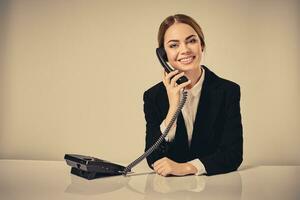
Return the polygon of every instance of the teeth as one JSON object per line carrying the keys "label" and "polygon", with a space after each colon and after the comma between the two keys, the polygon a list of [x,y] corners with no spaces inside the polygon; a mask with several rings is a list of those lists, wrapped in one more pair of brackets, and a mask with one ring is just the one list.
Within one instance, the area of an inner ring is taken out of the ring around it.
{"label": "teeth", "polygon": [[186,58],[180,59],[180,62],[187,63],[191,62],[193,59],[193,57],[190,57]]}

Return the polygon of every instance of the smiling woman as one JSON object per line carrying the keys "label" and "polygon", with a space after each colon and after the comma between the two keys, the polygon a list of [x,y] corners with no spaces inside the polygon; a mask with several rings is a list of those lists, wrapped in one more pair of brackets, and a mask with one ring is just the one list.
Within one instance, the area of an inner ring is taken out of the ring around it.
{"label": "smiling woman", "polygon": [[[150,88],[144,94],[144,110],[146,122],[146,145],[145,150],[149,149],[161,135],[173,116],[177,109],[183,89],[187,89],[188,97],[186,103],[166,138],[157,150],[147,157],[147,161],[150,167],[157,173],[164,176],[171,175],[181,176],[191,174],[201,175],[204,174],[210,175],[224,173],[236,170],[242,162],[243,158],[243,135],[240,110],[240,89],[239,85],[231,81],[219,77],[205,66],[200,65],[203,51],[205,47],[204,35],[201,28],[194,19],[186,15],[180,14],[168,17],[161,23],[158,34],[158,46],[165,49],[168,62],[175,70],[168,74],[164,72],[163,81]],[[190,81],[178,85],[176,81],[183,76],[186,76]]]}

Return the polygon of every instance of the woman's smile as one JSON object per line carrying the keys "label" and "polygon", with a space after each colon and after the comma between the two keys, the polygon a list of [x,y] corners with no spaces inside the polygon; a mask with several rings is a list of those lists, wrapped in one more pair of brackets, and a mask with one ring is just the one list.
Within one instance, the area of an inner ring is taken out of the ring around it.
{"label": "woman's smile", "polygon": [[181,58],[177,60],[181,63],[179,64],[188,65],[190,64],[194,61],[195,57],[195,56],[189,56],[182,58]]}

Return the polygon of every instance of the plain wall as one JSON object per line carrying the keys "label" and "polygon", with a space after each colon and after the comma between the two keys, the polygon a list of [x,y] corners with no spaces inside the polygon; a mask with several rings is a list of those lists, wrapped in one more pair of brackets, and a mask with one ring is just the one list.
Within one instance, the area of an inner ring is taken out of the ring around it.
{"label": "plain wall", "polygon": [[208,0],[182,1],[109,1],[13,0],[9,1],[1,0],[0,5],[0,120],[0,159],[27,159],[62,160],[65,153],[76,153],[96,156],[111,161],[131,161],[144,151],[145,139],[145,123],[143,109],[143,92],[162,79],[162,69],[155,55],[158,28],[162,20],[171,14],[182,13],[192,16],[203,28],[207,46],[204,57],[203,63],[220,76],[238,83],[241,87],[241,107],[244,132],[244,165],[300,165],[300,159],[300,78],[299,42],[300,2],[291,0],[282,1],[278,0],[242,0],[212,1]]}

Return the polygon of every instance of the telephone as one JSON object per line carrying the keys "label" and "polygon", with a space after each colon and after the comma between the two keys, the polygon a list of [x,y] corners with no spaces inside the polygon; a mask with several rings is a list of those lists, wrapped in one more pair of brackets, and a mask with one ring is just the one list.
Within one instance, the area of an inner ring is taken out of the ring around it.
{"label": "telephone", "polygon": [[[167,56],[167,55],[164,48],[162,47],[160,47],[156,49],[156,53],[159,60],[161,64],[164,68],[167,73],[171,73],[169,72],[174,71],[174,68],[170,65],[169,64],[167,61],[168,61]],[[185,76],[183,76],[179,78],[176,82],[177,84],[181,84],[188,81],[188,78]]]}
{"label": "telephone", "polygon": [[65,154],[64,158],[69,166],[71,166],[71,173],[87,179],[90,180],[96,178],[108,176],[119,175],[124,171],[125,167],[118,164],[112,163],[108,161],[93,157],[75,154]]}
{"label": "telephone", "polygon": [[[104,160],[93,157],[75,154],[65,154],[64,158],[69,166],[71,166],[71,173],[78,176],[85,178],[89,180],[97,178],[106,176],[121,175],[127,175],[127,173],[131,172],[131,169],[152,153],[156,149],[157,149],[167,135],[172,126],[176,120],[187,99],[187,93],[184,89],[177,109],[170,122],[167,126],[158,140],[143,154],[131,163],[126,167]],[[168,65],[167,60],[167,56],[165,51],[163,47],[161,47],[156,49],[156,53],[159,60],[162,65],[167,73],[169,73],[175,69]],[[176,81],[177,84],[181,84],[188,81],[187,77],[183,76]]]}

